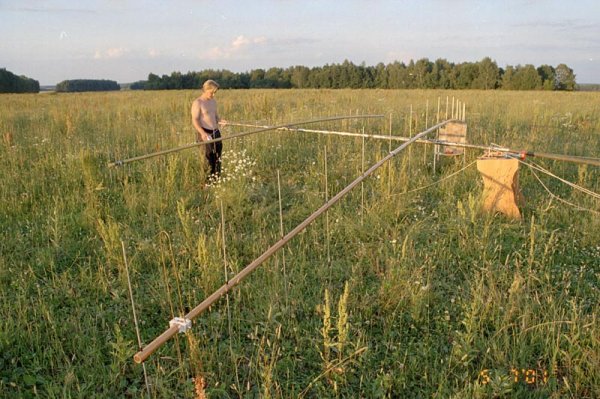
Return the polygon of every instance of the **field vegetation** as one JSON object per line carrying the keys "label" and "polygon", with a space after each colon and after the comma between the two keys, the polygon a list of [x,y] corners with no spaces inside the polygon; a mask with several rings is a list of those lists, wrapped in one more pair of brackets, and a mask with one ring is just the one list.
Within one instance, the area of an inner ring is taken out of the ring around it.
{"label": "field vegetation", "polygon": [[[189,108],[198,91],[0,95],[0,397],[91,398],[141,397],[166,398],[305,397],[600,398],[600,201],[522,164],[519,177],[525,200],[521,222],[480,212],[482,182],[474,162],[483,152],[468,149],[464,157],[441,159],[433,171],[433,148],[414,143],[349,194],[193,323],[193,329],[162,346],[145,364],[150,390],[146,391],[143,368],[131,360],[138,347],[128,286],[129,274],[143,345],[167,329],[169,320],[186,313],[274,243],[354,179],[400,143],[311,133],[269,131],[225,142],[223,181],[204,188],[206,171],[197,148],[109,169],[106,163],[193,142]],[[235,122],[275,124],[339,115],[382,114],[384,118],[327,122],[305,127],[408,136],[445,119],[446,105],[455,96],[465,103],[469,142],[534,151],[600,157],[600,110],[595,92],[442,91],[430,90],[221,90],[217,95],[222,117]],[[599,167],[533,158],[527,159],[578,185],[600,193]],[[225,136],[252,129],[230,126],[223,130]],[[550,192],[583,210],[556,199],[540,184],[539,178]]]}

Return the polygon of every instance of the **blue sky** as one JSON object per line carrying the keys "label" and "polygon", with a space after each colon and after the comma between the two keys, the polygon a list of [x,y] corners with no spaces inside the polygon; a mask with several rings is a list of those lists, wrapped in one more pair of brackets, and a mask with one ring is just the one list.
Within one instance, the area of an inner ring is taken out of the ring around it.
{"label": "blue sky", "polygon": [[143,1],[138,0],[66,1],[0,0],[0,67],[39,80],[41,85],[55,84],[66,79],[89,78],[115,80],[122,83],[146,79],[151,72],[159,75],[212,68],[243,72],[251,69],[300,65],[313,66],[350,61],[369,65],[424,58],[444,58],[451,62],[478,61],[489,55],[499,66],[532,64],[536,66],[566,64],[574,70],[578,83],[600,83],[600,0],[594,0],[419,0],[197,0]]}

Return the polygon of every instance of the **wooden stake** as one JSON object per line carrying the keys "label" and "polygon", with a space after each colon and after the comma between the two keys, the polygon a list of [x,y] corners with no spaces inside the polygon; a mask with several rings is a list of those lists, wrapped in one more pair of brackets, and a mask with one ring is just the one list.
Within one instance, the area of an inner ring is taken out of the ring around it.
{"label": "wooden stake", "polygon": [[447,95],[446,102],[445,115],[445,119],[447,120],[449,119],[448,116],[449,102],[449,98]]}
{"label": "wooden stake", "polygon": [[[390,153],[392,149],[391,144],[392,146],[392,115],[390,112],[389,123],[389,135],[390,139],[388,141],[388,153]],[[387,189],[388,195],[390,195],[391,191],[391,182],[392,168],[392,164],[391,162],[387,164],[388,176],[388,191]],[[364,128],[363,130],[363,135],[364,133]]]}
{"label": "wooden stake", "polygon": [[[410,107],[409,122],[409,139],[412,139],[412,128],[413,112],[413,108],[411,103]],[[408,161],[407,159],[408,165],[408,175],[410,179],[411,167],[411,158],[412,150],[410,146],[408,149]]]}
{"label": "wooden stake", "polygon": [[[464,102],[463,104],[462,121],[465,122],[466,120],[466,105]],[[467,152],[466,147],[463,152],[463,166],[466,165],[466,154]]]}
{"label": "wooden stake", "polygon": [[[427,99],[426,101],[425,120],[425,129],[429,128],[428,127],[428,119],[429,103]],[[423,151],[423,162],[426,166],[427,151],[427,147],[425,147]]]}
{"label": "wooden stake", "polygon": [[[330,248],[329,222],[329,214],[330,213],[326,212],[325,217],[326,239],[326,249],[327,261],[328,265],[331,265]],[[324,150],[324,171],[325,193],[325,202],[329,201],[328,192],[328,175],[327,152],[327,148],[325,145]]]}
{"label": "wooden stake", "polygon": [[[128,263],[126,253],[125,245],[123,241],[121,241],[122,252],[125,268],[127,279],[129,294],[131,302],[132,307],[132,311],[134,323],[138,344],[139,350],[142,350],[142,343],[136,313],[135,305],[132,288],[128,267]],[[144,377],[147,393],[148,398],[151,398],[150,391],[150,385],[148,379],[147,371],[144,363],[143,366],[143,371]]]}
{"label": "wooden stake", "polygon": [[[168,247],[168,252],[172,264],[175,262],[171,243],[170,237],[167,232],[161,230],[160,234],[161,240],[161,261],[163,269],[163,278],[166,292],[171,314],[171,319],[175,318],[175,313],[173,301],[169,281],[169,272],[167,268],[166,261],[164,257],[164,252],[162,246],[162,238],[165,237]],[[176,336],[176,347],[179,364],[182,364],[183,362],[182,356],[179,344],[179,340]],[[183,314],[183,308],[179,308],[179,315]]]}
{"label": "wooden stake", "polygon": [[[229,281],[228,280],[228,263],[226,253],[225,227],[224,216],[224,212],[222,200],[220,202],[221,226],[222,252],[223,259],[224,273],[225,282]],[[226,306],[228,322],[229,346],[229,350],[231,358],[232,364],[236,364],[236,360],[235,355],[233,350],[232,341],[233,334],[232,323],[231,311],[230,307],[229,292],[226,295]],[[239,377],[237,367],[235,367],[235,376],[237,385],[239,386]]]}
{"label": "wooden stake", "polygon": [[[433,172],[435,175],[436,170],[436,166],[439,149],[439,148],[438,144],[434,145],[433,158]],[[438,124],[439,123],[440,115],[441,97],[438,96],[438,101],[436,119],[436,124]]]}
{"label": "wooden stake", "polygon": [[[279,208],[280,232],[280,239],[283,238],[284,234],[283,224],[282,205],[281,187],[280,180],[280,172],[278,169],[277,172],[278,198]],[[282,251],[282,266],[284,281],[284,295],[286,304],[286,308],[289,307],[288,298],[288,283],[286,269],[286,262],[285,251]]]}
{"label": "wooden stake", "polygon": [[[364,222],[364,182],[361,181],[361,205],[360,212],[361,226],[363,226]],[[364,175],[365,161],[365,137],[363,134],[362,139],[361,161],[361,175]]]}

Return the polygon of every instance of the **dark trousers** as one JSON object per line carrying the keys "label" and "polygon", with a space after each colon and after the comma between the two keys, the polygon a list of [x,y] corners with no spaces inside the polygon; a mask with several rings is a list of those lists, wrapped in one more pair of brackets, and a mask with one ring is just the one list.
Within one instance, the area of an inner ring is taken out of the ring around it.
{"label": "dark trousers", "polygon": [[[205,156],[209,163],[210,167],[210,175],[220,175],[221,171],[221,165],[222,143],[220,140],[219,142],[207,144],[205,146]],[[221,138],[221,132],[217,129],[213,130],[202,128],[208,134],[210,139],[216,139]]]}

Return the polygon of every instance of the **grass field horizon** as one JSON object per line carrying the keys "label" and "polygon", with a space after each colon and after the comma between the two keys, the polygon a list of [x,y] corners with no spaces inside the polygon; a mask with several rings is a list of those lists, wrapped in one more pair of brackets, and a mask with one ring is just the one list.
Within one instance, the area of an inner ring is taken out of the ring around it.
{"label": "grass field horizon", "polygon": [[[192,329],[167,343],[145,362],[151,390],[147,393],[142,366],[132,361],[138,349],[125,266],[129,271],[143,345],[167,329],[169,320],[186,313],[263,252],[286,233],[400,143],[396,142],[296,132],[269,131],[224,142],[223,182],[204,189],[206,170],[197,148],[109,169],[107,163],[194,142],[188,110],[198,91],[133,92],[106,93],[0,95],[0,147],[0,396],[5,397],[209,397],[281,397],[600,398],[600,219],[599,200],[521,164],[519,178],[525,201],[521,222],[480,212],[482,180],[473,163],[483,151],[467,149],[464,157],[445,159],[433,170],[431,147],[416,143],[390,161],[284,247],[241,284],[194,321]],[[220,116],[230,121],[273,125],[340,115],[381,114],[384,118],[342,120],[305,126],[311,128],[401,136],[413,135],[445,118],[446,106],[454,98],[465,103],[469,142],[525,150],[599,158],[600,137],[599,93],[404,90],[221,90],[217,95]],[[599,167],[533,158],[527,160],[595,193],[600,193]],[[230,126],[223,129],[224,136],[252,129]],[[552,197],[548,191],[577,207]],[[129,262],[124,263],[122,242]]]}

